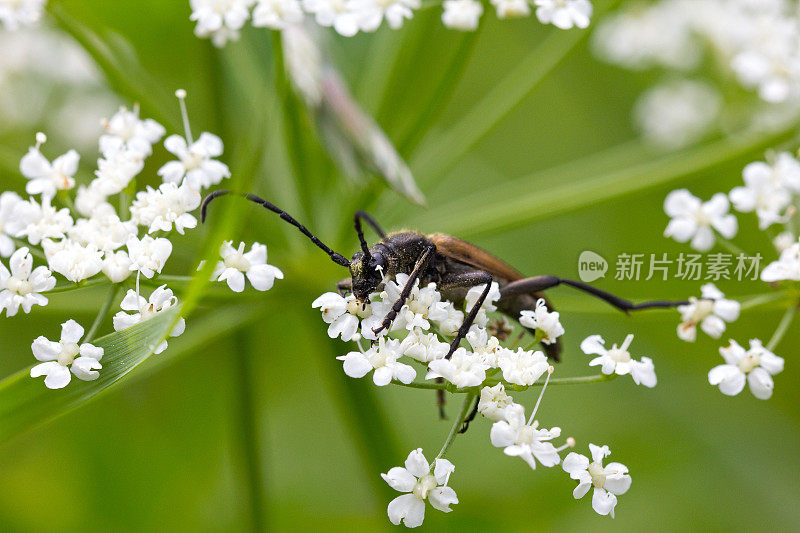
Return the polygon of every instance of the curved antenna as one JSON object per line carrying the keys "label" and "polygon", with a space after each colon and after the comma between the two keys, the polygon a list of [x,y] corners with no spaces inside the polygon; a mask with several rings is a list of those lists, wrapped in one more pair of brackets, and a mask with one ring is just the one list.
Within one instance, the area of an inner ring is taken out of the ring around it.
{"label": "curved antenna", "polygon": [[334,262],[342,266],[349,268],[350,262],[347,258],[340,254],[335,252],[314,235],[304,226],[297,221],[288,213],[269,202],[255,195],[248,193],[237,193],[227,190],[219,190],[210,194],[203,200],[201,210],[201,221],[205,222],[207,212],[207,208],[211,201],[221,196],[228,194],[236,194],[245,198],[250,201],[260,205],[270,211],[279,215],[281,219],[296,227],[318,247],[324,251]]}
{"label": "curved antenna", "polygon": [[365,258],[370,257],[369,247],[365,239],[364,233],[362,227],[360,218],[357,213],[354,219],[354,223],[355,229],[357,233],[361,248]]}

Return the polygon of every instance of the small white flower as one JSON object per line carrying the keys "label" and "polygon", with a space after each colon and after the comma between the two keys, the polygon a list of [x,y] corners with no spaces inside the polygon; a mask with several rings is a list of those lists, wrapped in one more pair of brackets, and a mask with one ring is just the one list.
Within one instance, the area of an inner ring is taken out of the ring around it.
{"label": "small white flower", "polygon": [[729,346],[718,349],[727,363],[715,367],[708,373],[709,383],[718,387],[722,393],[731,396],[739,394],[743,390],[746,380],[749,385],[752,393],[756,398],[764,400],[768,399],[772,396],[774,384],[771,376],[781,372],[784,367],[784,359],[767,350],[758,339],[752,339],[750,343],[750,349],[746,350],[735,341],[731,339]]}
{"label": "small white flower", "polygon": [[505,416],[506,408],[514,403],[513,398],[506,393],[504,387],[503,383],[499,383],[493,387],[484,387],[481,391],[478,407],[478,412],[485,417],[496,422],[505,420]]}
{"label": "small white flower", "polygon": [[152,145],[158,142],[166,132],[165,128],[153,119],[147,119],[143,120],[139,118],[138,109],[130,111],[123,107],[109,119],[103,121],[103,127],[106,133],[100,137],[100,145],[105,144],[112,137],[121,140],[127,149],[135,151],[146,157],[152,153]]}
{"label": "small white flower", "polygon": [[84,245],[68,240],[60,242],[58,248],[48,255],[48,264],[52,270],[62,275],[67,279],[75,283],[93,276],[102,270],[103,263],[102,259],[103,253],[97,249],[95,244]]}
{"label": "small white flower", "polygon": [[[499,290],[499,284],[492,281],[490,289],[473,323],[481,327],[486,327],[488,323],[487,313],[496,311],[497,307],[493,304],[501,297]],[[470,288],[466,294],[464,307],[466,313],[469,313],[479,298],[486,286],[486,284]]]}
{"label": "small white flower", "polygon": [[348,5],[352,11],[358,14],[359,20],[359,26],[362,31],[371,32],[377,30],[384,17],[391,29],[398,29],[402,26],[405,19],[409,19],[413,17],[413,10],[421,8],[421,0],[348,0]]}
{"label": "small white flower", "polygon": [[327,292],[316,299],[312,304],[312,308],[320,308],[324,322],[329,323],[328,334],[331,339],[341,335],[342,341],[358,340],[359,319],[367,318],[373,314],[369,301],[363,305],[351,294],[345,297],[333,292]]}
{"label": "small white flower", "polygon": [[13,219],[6,224],[8,231],[19,237],[25,236],[31,244],[36,245],[46,238],[57,239],[64,238],[67,232],[74,224],[68,208],[57,209],[51,205],[51,198],[44,196],[40,205],[31,197],[28,202],[19,202],[15,209]]}
{"label": "small white flower", "polygon": [[434,360],[441,359],[449,352],[449,344],[440,341],[438,336],[434,333],[423,334],[419,329],[415,328],[403,339],[400,345],[400,353],[421,362],[427,363]]}
{"label": "small white flower", "polygon": [[537,6],[536,15],[540,22],[544,24],[552,24],[561,29],[569,29],[573,27],[584,28],[588,27],[592,13],[592,4],[587,0],[534,0],[534,4]]}
{"label": "small white flower", "polygon": [[96,179],[92,181],[89,187],[95,195],[102,195],[109,196],[122,192],[129,184],[144,168],[144,160],[142,154],[136,150],[129,149],[120,138],[108,137],[104,141],[100,148],[103,156],[97,162],[98,168],[95,172]]}
{"label": "small white flower", "polygon": [[772,241],[776,249],[779,254],[789,248],[798,241],[797,237],[790,231],[784,231],[776,236]]}
{"label": "small white flower", "polygon": [[538,429],[538,422],[532,421],[526,423],[524,409],[521,405],[512,403],[504,410],[503,419],[493,424],[490,434],[490,439],[493,446],[504,448],[504,453],[509,456],[520,456],[532,469],[536,469],[536,461],[547,467],[558,465],[561,459],[556,448],[549,440],[560,436],[562,430],[556,426],[551,429]]}
{"label": "small white flower", "polygon": [[189,0],[192,11],[190,20],[198,22],[194,30],[195,35],[202,38],[210,37],[214,45],[218,47],[224,46],[228,40],[237,40],[239,36],[239,31],[250,16],[249,10],[256,0]]}
{"label": "small white flower", "polygon": [[0,21],[6,30],[13,31],[20,29],[22,27],[33,27],[38,25],[44,8],[45,0],[3,0],[0,4]]}
{"label": "small white flower", "polygon": [[232,248],[232,241],[226,241],[221,245],[220,254],[223,260],[218,262],[212,276],[218,281],[227,281],[228,286],[235,292],[243,292],[245,285],[245,275],[255,290],[264,291],[269,290],[273,285],[275,279],[283,279],[283,274],[277,267],[267,264],[267,249],[265,245],[255,242],[248,253],[244,252],[245,245],[242,241],[237,249]]}
{"label": "small white flower", "polygon": [[776,155],[772,165],[760,161],[748,164],[743,171],[744,186],[734,188],[729,195],[735,209],[741,212],[755,212],[759,220],[759,228],[763,230],[775,223],[783,222],[786,217],[786,208],[791,204],[792,192],[800,192],[800,163],[789,153],[783,152]]}
{"label": "small white flower", "polygon": [[253,26],[258,27],[266,27],[272,29],[281,30],[291,25],[298,24],[302,21],[304,16],[298,0],[259,0],[253,12]]}
{"label": "small white flower", "polygon": [[733,322],[738,318],[740,310],[740,304],[736,301],[725,299],[723,293],[712,283],[707,283],[701,287],[702,298],[689,297],[690,304],[678,306],[677,310],[681,315],[682,322],[678,325],[677,331],[678,337],[685,341],[692,342],[696,340],[696,328],[699,323],[701,329],[712,338],[719,338],[726,329],[725,322]]}
{"label": "small white flower", "polygon": [[199,193],[185,183],[179,186],[174,183],[162,183],[157,190],[148,186],[146,190],[138,192],[131,206],[131,220],[138,225],[148,227],[148,233],[153,233],[159,231],[169,232],[174,227],[179,234],[183,235],[186,228],[195,228],[197,224],[197,219],[189,213],[200,205],[201,198]]}
{"label": "small white flower", "polygon": [[541,342],[548,344],[553,344],[559,336],[563,335],[565,331],[559,320],[559,312],[549,312],[546,306],[544,299],[540,298],[537,302],[534,310],[525,310],[521,311],[520,324],[528,328],[540,331],[542,336]]}
{"label": "small white flower", "polygon": [[384,386],[388,384],[394,379],[407,384],[412,382],[416,376],[416,372],[413,367],[402,363],[398,363],[397,359],[402,356],[399,340],[381,337],[376,345],[371,346],[366,352],[353,351],[343,356],[336,357],[343,362],[343,369],[348,376],[355,378],[361,378],[374,369],[373,382],[379,386]]}
{"label": "small white flower", "polygon": [[36,338],[31,345],[33,353],[37,360],[44,362],[33,367],[30,372],[30,376],[34,378],[46,375],[44,382],[49,389],[59,389],[65,387],[71,380],[71,374],[82,380],[87,381],[96,380],[99,376],[98,370],[103,368],[99,361],[104,353],[104,349],[88,343],[79,344],[85,329],[72,319],[62,324],[62,330],[59,342],[50,341],[42,335]]}
{"label": "small white flower", "polygon": [[115,252],[106,252],[102,264],[102,272],[108,277],[111,282],[116,283],[123,281],[129,277],[131,273],[131,261],[128,255],[125,251],[120,250]]}
{"label": "small white flower", "polygon": [[459,388],[479,386],[486,378],[486,370],[490,367],[482,359],[469,352],[464,348],[458,348],[453,354],[450,359],[440,359],[432,361],[428,364],[429,371],[425,377],[425,380],[440,377],[442,377]]}
{"label": "small white flower", "polygon": [[483,12],[483,6],[480,1],[472,0],[444,0],[443,5],[442,22],[446,27],[463,31],[473,31],[477,29],[480,18]]}
{"label": "small white flower", "polygon": [[[120,331],[146,320],[172,307],[178,303],[171,289],[167,289],[165,284],[152,291],[148,300],[129,289],[120,304],[122,310],[113,317],[113,326],[115,331]],[[175,338],[185,331],[185,320],[181,317],[168,335]],[[152,349],[154,354],[160,354],[168,347],[167,340]],[[134,312],[130,314],[123,311],[131,311]]]}
{"label": "small white flower", "polygon": [[152,278],[155,273],[160,273],[163,268],[166,261],[172,253],[172,243],[168,239],[162,238],[153,238],[149,236],[145,236],[140,239],[133,237],[128,240],[126,244],[131,262],[130,271],[138,271],[147,278]]}
{"label": "small white flower", "polygon": [[223,144],[221,139],[215,135],[203,132],[195,142],[189,144],[185,138],[177,135],[172,135],[167,138],[164,143],[165,148],[180,159],[166,163],[158,171],[164,182],[179,184],[185,179],[189,186],[197,191],[220,183],[222,179],[231,177],[227,165],[214,159],[223,153]]}
{"label": "small white flower", "polygon": [[508,18],[512,18],[529,16],[531,12],[530,6],[527,0],[491,0],[491,4],[495,6],[497,17],[501,19]]}
{"label": "small white flower", "polygon": [[37,134],[37,144],[30,148],[28,152],[20,161],[20,172],[29,180],[26,186],[26,190],[30,195],[41,194],[52,197],[60,190],[69,190],[75,186],[74,175],[77,171],[80,156],[75,150],[71,150],[55,159],[52,163],[42,155],[39,148],[46,138],[43,134]]}
{"label": "small white flower", "polygon": [[618,495],[622,495],[630,488],[631,478],[628,474],[628,467],[619,463],[610,463],[604,467],[603,459],[611,454],[608,446],[600,447],[589,443],[592,459],[591,463],[584,455],[573,452],[569,453],[563,462],[563,470],[569,474],[571,478],[580,482],[573,492],[574,499],[581,499],[593,485],[592,508],[600,515],[609,515],[613,518]]}
{"label": "small white flower", "polygon": [[491,368],[497,367],[498,354],[505,349],[500,347],[500,341],[495,337],[489,334],[487,330],[477,326],[472,326],[465,337],[472,349],[473,355]]}
{"label": "small white flower", "polygon": [[442,335],[451,337],[455,336],[463,322],[465,317],[464,313],[456,308],[450,301],[442,301],[434,304],[429,313],[429,318],[437,323],[438,328]]}
{"label": "small white flower", "polygon": [[534,384],[547,370],[550,366],[543,352],[539,351],[528,351],[518,348],[516,352],[509,349],[504,348],[498,351],[497,362],[503,373],[503,377],[507,382],[525,386]]}
{"label": "small white flower", "polygon": [[106,252],[115,250],[121,247],[132,237],[137,235],[136,225],[129,221],[122,222],[111,205],[104,203],[96,207],[90,217],[78,219],[73,227],[68,230],[68,235],[70,239],[83,245],[94,245],[100,250]]}
{"label": "small white flower", "polygon": [[91,182],[89,186],[78,185],[75,201],[75,207],[79,214],[85,217],[91,217],[98,207],[106,205],[111,206],[107,202],[108,195],[100,190],[100,182],[96,179]]}
{"label": "small white flower", "polygon": [[10,271],[0,262],[0,310],[5,309],[7,317],[15,316],[21,306],[25,313],[29,313],[33,305],[45,306],[48,302],[48,298],[39,293],[51,290],[55,285],[56,281],[47,268],[43,266],[32,269],[33,259],[26,246],[13,253],[9,261]]}
{"label": "small white flower", "polygon": [[12,235],[8,227],[8,223],[14,220],[15,216],[16,208],[23,201],[19,195],[14,192],[7,191],[0,194],[0,256],[4,257],[8,257],[15,251],[15,244],[11,237]]}
{"label": "small white flower", "polygon": [[450,505],[458,503],[457,495],[453,489],[447,486],[449,478],[456,467],[449,461],[441,458],[436,459],[432,473],[430,466],[423,454],[422,448],[418,448],[410,453],[405,462],[405,467],[394,467],[385,474],[381,474],[382,478],[395,490],[405,493],[391,501],[388,507],[388,517],[393,524],[398,525],[403,522],[406,527],[412,528],[420,526],[423,522],[425,511],[424,500],[428,500],[432,507],[443,512],[452,512]]}
{"label": "small white flower", "polygon": [[306,12],[315,16],[316,23],[325,27],[333,27],[336,32],[345,37],[350,37],[356,34],[359,30],[359,16],[348,4],[347,0],[303,0],[302,7]]}
{"label": "small white flower", "polygon": [[630,374],[636,384],[652,388],[657,384],[657,380],[652,359],[643,356],[640,362],[632,359],[628,349],[634,337],[633,334],[628,334],[620,347],[616,343],[609,349],[604,347],[605,340],[599,335],[592,335],[583,340],[580,346],[582,351],[588,355],[595,354],[599,356],[590,361],[589,366],[601,365],[601,373],[608,375],[614,373],[621,375]]}
{"label": "small white flower", "polygon": [[738,224],[734,215],[728,213],[729,205],[727,197],[722,193],[715,194],[709,201],[704,203],[685,189],[680,189],[671,192],[665,199],[664,206],[666,214],[672,218],[665,230],[664,235],[673,238],[679,242],[686,242],[691,240],[691,246],[698,251],[707,251],[713,247],[715,240],[714,230],[718,231],[724,238],[732,238],[738,230]]}
{"label": "small white flower", "polygon": [[760,276],[762,281],[769,282],[775,282],[785,280],[791,280],[796,281],[800,280],[800,242],[796,242],[782,251],[778,260],[772,262],[763,269]]}

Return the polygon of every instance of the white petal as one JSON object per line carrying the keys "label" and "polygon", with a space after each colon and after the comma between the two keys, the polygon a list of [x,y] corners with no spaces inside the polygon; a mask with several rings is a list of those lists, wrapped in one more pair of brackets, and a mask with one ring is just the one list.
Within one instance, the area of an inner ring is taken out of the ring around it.
{"label": "white petal", "polygon": [[408,456],[404,464],[407,470],[412,474],[418,478],[421,478],[429,474],[430,466],[423,454],[422,449],[419,448],[412,451]]}
{"label": "white petal", "polygon": [[388,483],[391,488],[400,492],[411,492],[416,484],[418,479],[404,468],[400,467],[393,467],[385,474],[381,473],[381,477]]}
{"label": "white petal", "polygon": [[50,341],[43,336],[38,336],[33,342],[31,346],[33,354],[38,361],[55,361],[61,353],[61,343]]}
{"label": "white petal", "polygon": [[440,458],[436,459],[434,469],[434,477],[439,485],[445,485],[448,483],[450,475],[451,475],[455,468],[452,462],[446,459]]}
{"label": "white petal", "polygon": [[626,466],[619,463],[609,463],[605,468],[606,476],[606,480],[603,488],[616,495],[621,495],[628,491],[631,485],[632,479],[627,473],[628,469]]}
{"label": "white petal", "polygon": [[747,381],[750,387],[752,393],[756,398],[764,400],[769,399],[773,393],[774,383],[772,378],[768,372],[762,368],[756,368],[747,375]]}
{"label": "white petal", "polygon": [[571,451],[564,460],[562,466],[563,470],[569,474],[572,479],[579,479],[579,474],[587,470],[590,462],[587,457]]}
{"label": "white petal", "polygon": [[405,494],[396,498],[389,503],[387,510],[390,521],[397,526],[403,521],[405,526],[410,528],[417,527],[423,523],[425,508],[423,501],[410,494]]}
{"label": "white petal", "polygon": [[88,343],[85,343],[80,346],[79,350],[82,357],[92,358],[96,360],[100,360],[104,354],[104,350],[102,347],[98,347]]}
{"label": "white petal", "polygon": [[593,461],[598,463],[602,463],[603,459],[609,455],[610,455],[610,451],[609,446],[605,445],[601,447],[590,443],[589,446]]}
{"label": "white petal", "polygon": [[713,231],[708,227],[699,227],[690,245],[695,249],[699,251],[708,251],[714,246],[715,238]]}
{"label": "white petal", "polygon": [[283,273],[273,265],[256,265],[250,268],[246,274],[252,285],[256,290],[263,291],[269,290],[273,285],[275,279],[283,279]]}
{"label": "white petal", "polygon": [[34,366],[31,370],[31,377],[37,377],[45,375],[45,385],[51,389],[59,389],[64,387],[71,381],[71,374],[68,368],[54,361],[44,363]]}
{"label": "white petal", "polygon": [[444,512],[451,512],[450,505],[458,503],[458,499],[454,490],[451,487],[446,486],[442,487],[437,487],[429,492],[428,496],[428,500],[433,507],[438,510]]}
{"label": "white petal", "polygon": [[617,497],[613,494],[608,492],[602,488],[595,487],[592,500],[592,507],[598,514],[603,515],[613,514],[613,510],[617,502]]}
{"label": "white petal", "polygon": [[589,354],[605,355],[607,351],[604,346],[604,339],[599,335],[591,335],[582,341],[580,347],[584,353]]}
{"label": "white petal", "polygon": [[687,218],[675,218],[669,222],[664,232],[664,236],[673,238],[679,242],[686,242],[692,238],[696,233],[698,229],[697,223],[693,219]]}
{"label": "white petal", "polygon": [[345,373],[348,377],[359,378],[363,377],[374,368],[372,366],[364,355],[359,352],[351,352],[344,356],[343,357],[343,368]]}
{"label": "white petal", "polygon": [[508,422],[504,421],[493,423],[490,433],[490,440],[493,446],[498,447],[502,447],[504,448],[513,445],[516,441],[518,432],[510,426]]}
{"label": "white petal", "polygon": [[71,319],[62,324],[61,341],[68,343],[78,343],[84,334],[84,328],[75,321]]}
{"label": "white petal", "polygon": [[373,374],[373,382],[378,386],[383,386],[387,385],[391,382],[393,373],[391,369],[387,366],[381,366],[383,367],[376,368]]}
{"label": "white petal", "polygon": [[97,379],[99,375],[98,369],[102,369],[102,365],[95,358],[87,357],[78,357],[73,362],[71,369],[72,373],[81,380],[89,381]]}

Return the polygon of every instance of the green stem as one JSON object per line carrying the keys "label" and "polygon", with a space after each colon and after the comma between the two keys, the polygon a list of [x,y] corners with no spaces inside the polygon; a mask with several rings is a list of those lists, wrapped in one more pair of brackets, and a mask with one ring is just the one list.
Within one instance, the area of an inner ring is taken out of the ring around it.
{"label": "green stem", "polygon": [[[520,385],[509,383],[503,380],[492,379],[488,379],[480,385],[473,387],[468,387],[460,388],[446,382],[442,383],[428,382],[414,382],[406,384],[396,380],[392,380],[392,384],[410,388],[434,390],[445,390],[452,393],[459,394],[473,394],[487,386],[493,386],[501,382],[507,390],[524,391],[532,387],[544,386],[544,381],[538,382],[531,385]],[[616,378],[616,374],[605,375],[604,373],[597,375],[559,378],[550,378],[548,386],[568,385],[592,383],[598,383],[612,380]]]}
{"label": "green stem", "polygon": [[783,292],[773,292],[752,297],[740,303],[740,311],[751,309],[774,301],[787,295]]}
{"label": "green stem", "polygon": [[729,240],[717,234],[716,238],[716,242],[723,248],[735,255],[739,255],[750,256],[744,250],[739,247]]}
{"label": "green stem", "polygon": [[255,420],[255,390],[252,380],[252,371],[250,361],[250,337],[245,333],[240,331],[234,336],[237,347],[234,362],[234,387],[236,391],[237,407],[236,411],[238,415],[237,426],[233,433],[244,463],[245,476],[247,480],[247,488],[252,529],[254,532],[267,531],[264,504],[266,500],[266,491],[264,483],[264,471],[261,459],[262,449]]}
{"label": "green stem", "polygon": [[56,286],[45,294],[51,294],[67,292],[78,290],[98,285],[110,283],[108,279],[104,277],[100,277],[76,283],[72,283],[67,285]]}
{"label": "green stem", "polygon": [[103,304],[88,332],[83,342],[89,342],[94,338],[97,331],[107,316],[111,306],[122,288],[122,284],[114,284],[107,298]]}
{"label": "green stem", "polygon": [[473,393],[468,393],[465,399],[461,410],[458,416],[456,417],[445,442],[431,465],[432,469],[436,459],[442,458],[446,453],[452,444],[464,419],[465,419],[468,414],[477,395],[477,393],[471,392]]}
{"label": "green stem", "polygon": [[797,311],[798,302],[793,302],[784,314],[778,326],[766,346],[767,350],[772,351],[774,350],[785,335]]}

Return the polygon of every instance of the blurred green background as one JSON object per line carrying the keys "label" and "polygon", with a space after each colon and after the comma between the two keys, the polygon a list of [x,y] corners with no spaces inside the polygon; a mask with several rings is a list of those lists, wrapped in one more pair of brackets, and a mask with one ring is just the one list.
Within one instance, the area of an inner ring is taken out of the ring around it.
{"label": "blurred green background", "polygon": [[[54,421],[2,445],[0,452],[0,527],[3,531],[184,530],[235,531],[252,529],[345,531],[390,529],[384,508],[395,494],[378,477],[418,446],[433,458],[451,426],[437,419],[433,392],[372,385],[347,378],[334,358],[350,348],[330,339],[311,301],[346,275],[317,251],[258,210],[241,206],[247,223],[228,238],[268,243],[271,261],[287,274],[270,292],[242,295],[243,309],[224,315],[231,327],[219,328],[219,301],[206,298],[187,320],[187,332],[106,394]],[[221,134],[232,167],[256,153],[251,188],[288,209],[346,255],[358,248],[350,229],[354,209],[369,208],[386,227],[452,232],[491,251],[523,271],[575,277],[579,252],[591,249],[612,260],[619,253],[678,253],[687,249],[660,236],[667,221],[661,206],[666,192],[684,185],[703,198],[737,185],[743,164],[762,157],[765,143],[757,140],[721,163],[683,170],[671,156],[643,147],[585,160],[588,155],[637,141],[628,116],[636,98],[659,74],[633,74],[595,61],[584,39],[517,106],[440,176],[425,172],[425,165],[447,156],[442,142],[471,108],[556,31],[531,19],[499,22],[487,13],[462,80],[415,155],[405,153],[428,200],[428,209],[414,207],[376,180],[344,181],[307,134],[302,160],[309,173],[293,180],[274,90],[270,33],[248,29],[241,40],[220,51],[193,36],[188,1],[124,0],[113,2],[66,0],[49,4],[61,22],[77,21],[125,58],[127,82],[111,79],[113,89],[123,89],[121,104],[142,95],[143,114],[164,121],[171,132],[180,132],[174,89],[186,88],[193,130]],[[614,521],[594,514],[589,498],[572,499],[573,483],[560,468],[532,470],[489,444],[489,422],[480,418],[450,449],[456,470],[450,481],[461,501],[448,516],[427,507],[424,531],[624,530],[705,531],[798,530],[799,512],[800,403],[796,324],[775,351],[787,360],[771,401],[757,401],[747,392],[729,399],[707,383],[707,370],[721,362],[717,342],[702,335],[695,345],[676,338],[677,312],[663,311],[626,317],[565,288],[551,291],[566,328],[564,361],[556,370],[557,377],[592,374],[577,344],[588,334],[601,333],[610,343],[634,332],[633,354],[653,357],[660,382],[654,390],[638,388],[627,377],[609,383],[549,388],[538,418],[545,427],[557,425],[586,453],[589,442],[611,446],[612,458],[629,466],[634,486],[619,500]],[[442,28],[435,9],[421,12],[400,31],[332,40],[331,52],[349,84],[395,142],[407,136],[426,97],[439,83],[463,35]],[[88,324],[106,292],[87,290],[52,297],[50,306],[0,322],[0,374],[8,375],[32,363],[30,341],[41,334],[53,337],[67,317]],[[25,182],[14,168],[38,129],[47,127],[48,111],[39,123],[1,131],[2,189],[22,190]],[[596,285],[633,299],[684,297],[699,293],[700,282],[614,281],[612,273]],[[744,313],[723,338],[769,338],[783,311],[769,306]],[[178,238],[168,273],[186,274],[206,229]],[[776,256],[752,216],[741,216],[740,244],[771,259]],[[586,184],[620,169],[632,176],[615,196],[595,195]],[[760,282],[720,283],[727,295],[746,296],[765,290]],[[66,129],[49,133],[48,155],[70,145],[71,133]],[[96,154],[83,150],[81,177],[88,182]],[[504,197],[527,215],[505,217]],[[530,391],[516,397],[530,409],[537,393]],[[105,97],[100,116],[114,112],[113,98]],[[679,177],[665,182],[661,173],[679,167]],[[44,105],[55,112],[59,94],[51,94]],[[449,411],[454,417],[460,401],[451,398]],[[142,179],[158,182],[152,169]],[[578,39],[571,31],[557,39]],[[169,156],[158,148],[154,160]]]}

